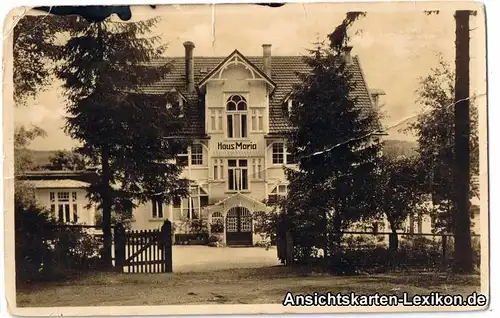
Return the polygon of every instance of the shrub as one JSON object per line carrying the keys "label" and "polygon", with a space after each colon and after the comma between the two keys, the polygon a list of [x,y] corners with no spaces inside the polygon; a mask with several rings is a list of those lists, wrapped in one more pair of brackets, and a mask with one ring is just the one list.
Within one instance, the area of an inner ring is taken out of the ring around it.
{"label": "shrub", "polygon": [[83,229],[79,227],[61,227],[54,219],[51,213],[33,204],[26,205],[19,201],[15,202],[15,253],[16,277],[17,281],[53,280],[67,277],[73,271],[81,271],[93,269],[100,265],[100,243]]}
{"label": "shrub", "polygon": [[[16,278],[21,281],[33,279],[40,275],[44,268],[44,261],[51,248],[47,240],[42,239],[42,230],[48,225],[52,225],[56,223],[49,212],[33,205],[26,208],[22,202],[16,200],[15,205],[15,252]],[[51,233],[46,233],[46,238],[51,239]]]}
{"label": "shrub", "polygon": [[214,222],[210,225],[210,229],[211,233],[217,233],[219,234],[224,232],[224,224],[221,222]]}
{"label": "shrub", "polygon": [[481,262],[481,252],[480,241],[480,237],[473,237],[472,240],[473,259],[473,264],[478,267],[480,266]]}
{"label": "shrub", "polygon": [[434,240],[421,236],[409,236],[401,240],[397,256],[397,263],[410,267],[419,266],[429,268],[437,268],[441,266],[443,262],[440,240]]}

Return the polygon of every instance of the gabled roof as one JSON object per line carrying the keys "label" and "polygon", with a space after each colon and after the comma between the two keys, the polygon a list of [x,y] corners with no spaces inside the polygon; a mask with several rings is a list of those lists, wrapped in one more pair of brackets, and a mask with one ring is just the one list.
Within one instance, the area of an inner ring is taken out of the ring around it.
{"label": "gabled roof", "polygon": [[61,189],[66,188],[66,189],[70,188],[75,189],[87,189],[90,185],[89,183],[77,180],[69,179],[58,179],[56,180],[30,180],[25,182],[31,186],[37,189]]}
{"label": "gabled roof", "polygon": [[66,179],[77,180],[86,182],[93,179],[93,178],[97,177],[96,171],[91,169],[86,170],[44,170],[28,171],[18,177],[19,179],[24,180],[57,180]]}
{"label": "gabled roof", "polygon": [[264,73],[261,69],[257,67],[243,55],[237,50],[234,50],[231,54],[222,61],[214,68],[198,83],[198,87],[202,87],[216,74],[222,69],[231,61],[235,59],[240,59],[249,67],[259,75],[274,89],[276,85],[268,75]]}
{"label": "gabled roof", "polygon": [[[269,135],[280,134],[287,132],[291,126],[286,113],[285,99],[294,86],[302,82],[296,74],[311,71],[302,56],[271,56],[271,79],[275,85],[275,89],[269,99]],[[149,94],[163,94],[173,88],[182,93],[194,106],[187,115],[190,123],[188,134],[200,136],[205,135],[205,113],[204,100],[196,93],[187,93],[185,85],[185,57],[169,57],[150,62],[150,66],[170,64],[171,72],[162,80],[152,85],[142,88],[143,92]],[[355,87],[351,94],[356,100],[359,108],[368,111],[373,111],[373,103],[365,81],[358,57],[354,55],[353,63],[348,66]],[[194,83],[200,83],[229,57],[206,57],[194,56]],[[244,57],[251,65],[263,73],[263,56]]]}
{"label": "gabled roof", "polygon": [[221,205],[227,202],[228,201],[236,199],[243,199],[253,203],[254,204],[261,206],[259,207],[267,208],[266,204],[251,197],[241,193],[242,192],[238,192],[222,200],[215,203],[214,205],[216,206]]}

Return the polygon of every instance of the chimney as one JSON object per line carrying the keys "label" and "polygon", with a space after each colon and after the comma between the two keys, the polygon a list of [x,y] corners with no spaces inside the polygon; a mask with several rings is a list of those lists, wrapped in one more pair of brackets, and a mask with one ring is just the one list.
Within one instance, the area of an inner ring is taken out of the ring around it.
{"label": "chimney", "polygon": [[380,96],[386,95],[385,91],[384,91],[380,89],[370,89],[369,92],[374,103],[374,106],[377,110],[380,106]]}
{"label": "chimney", "polygon": [[194,43],[190,41],[187,41],[183,43],[183,44],[185,48],[185,70],[186,88],[188,93],[190,93],[195,92],[194,73],[194,66],[193,51],[195,47]]}
{"label": "chimney", "polygon": [[270,77],[271,77],[271,44],[264,44],[262,45],[263,49],[263,70],[266,75]]}
{"label": "chimney", "polygon": [[351,52],[353,47],[351,46],[347,46],[343,48],[344,54],[345,63],[348,65],[352,64],[353,61],[352,58]]}

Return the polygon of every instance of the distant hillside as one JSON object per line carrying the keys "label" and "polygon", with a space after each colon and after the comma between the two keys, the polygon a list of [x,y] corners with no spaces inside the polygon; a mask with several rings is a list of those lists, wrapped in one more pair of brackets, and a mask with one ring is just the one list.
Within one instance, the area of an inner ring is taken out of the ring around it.
{"label": "distant hillside", "polygon": [[[53,156],[58,150],[35,150],[27,149],[27,151],[31,157],[33,161],[34,166],[42,166],[47,165],[50,163],[49,158]],[[71,152],[72,151],[66,150],[61,150],[64,152],[70,154]]]}
{"label": "distant hillside", "polygon": [[392,140],[384,140],[384,148],[383,150],[385,154],[396,157],[404,155],[404,156],[409,157],[416,156],[417,154],[416,150],[418,146],[417,142],[410,141],[396,140]]}

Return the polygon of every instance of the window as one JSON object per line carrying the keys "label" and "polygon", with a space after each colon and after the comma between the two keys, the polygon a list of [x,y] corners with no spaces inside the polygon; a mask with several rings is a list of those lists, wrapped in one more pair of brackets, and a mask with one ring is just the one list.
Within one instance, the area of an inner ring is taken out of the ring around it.
{"label": "window", "polygon": [[293,101],[293,99],[291,98],[289,98],[287,104],[288,115],[290,115],[292,111]]}
{"label": "window", "polygon": [[182,211],[181,214],[182,216],[191,220],[196,219],[200,219],[201,215],[202,209],[209,204],[209,200],[208,193],[202,188],[198,186],[190,187],[190,193],[187,198],[183,198],[180,204],[174,204],[174,209],[177,209],[178,211]]}
{"label": "window", "polygon": [[214,159],[213,170],[213,179],[216,180],[223,180],[224,176],[224,171],[223,160],[221,159]]}
{"label": "window", "polygon": [[214,132],[218,132],[222,131],[222,109],[211,109],[210,112],[210,130]]}
{"label": "window", "polygon": [[236,160],[231,158],[228,162],[228,190],[233,191],[248,190],[248,172],[247,165],[248,163],[246,159],[240,159]]}
{"label": "window", "polygon": [[214,212],[212,215],[212,224],[219,224],[223,225],[223,216],[221,212]]}
{"label": "window", "polygon": [[274,142],[272,146],[272,160],[273,164],[283,164],[284,162],[284,144],[281,142]]}
{"label": "window", "polygon": [[180,113],[179,117],[182,118],[184,117],[184,100],[180,94],[178,100]]}
{"label": "window", "polygon": [[262,159],[253,159],[252,162],[253,174],[253,178],[256,179],[262,179],[262,172],[263,174],[262,167]]}
{"label": "window", "polygon": [[187,148],[186,146],[177,156],[176,161],[177,165],[184,166],[188,165],[189,161],[188,159],[189,157]]}
{"label": "window", "polygon": [[203,148],[201,144],[193,144],[191,147],[191,164],[194,165],[202,165],[203,163]]}
{"label": "window", "polygon": [[247,138],[247,104],[246,100],[243,96],[239,95],[232,95],[227,101],[226,105],[227,115],[227,133],[229,138]]}
{"label": "window", "polygon": [[173,216],[173,220],[178,221],[176,220],[181,220],[182,215],[181,206],[182,200],[179,198],[174,198],[172,204],[173,208],[172,210]]}
{"label": "window", "polygon": [[158,199],[152,199],[152,217],[155,218],[163,218],[163,201],[162,201]]}
{"label": "window", "polygon": [[288,191],[287,186],[288,185],[282,184],[275,186],[271,191],[268,197],[268,204],[277,204],[282,198],[286,197]]}
{"label": "window", "polygon": [[422,233],[422,219],[421,215],[416,215],[410,214],[409,219],[409,232],[413,234],[414,233]]}
{"label": "window", "polygon": [[252,131],[263,131],[263,110],[261,109],[252,109],[251,124]]}
{"label": "window", "polygon": [[78,213],[77,192],[71,192],[71,196],[69,191],[65,192],[49,192],[50,208],[51,212],[55,215],[57,214],[57,218],[59,222],[66,223],[76,223],[78,220]]}
{"label": "window", "polygon": [[58,201],[61,202],[69,202],[69,192],[59,192],[57,193]]}
{"label": "window", "polygon": [[287,148],[283,142],[274,142],[272,148],[272,154],[273,164],[296,164],[297,162],[295,157],[289,152]]}

